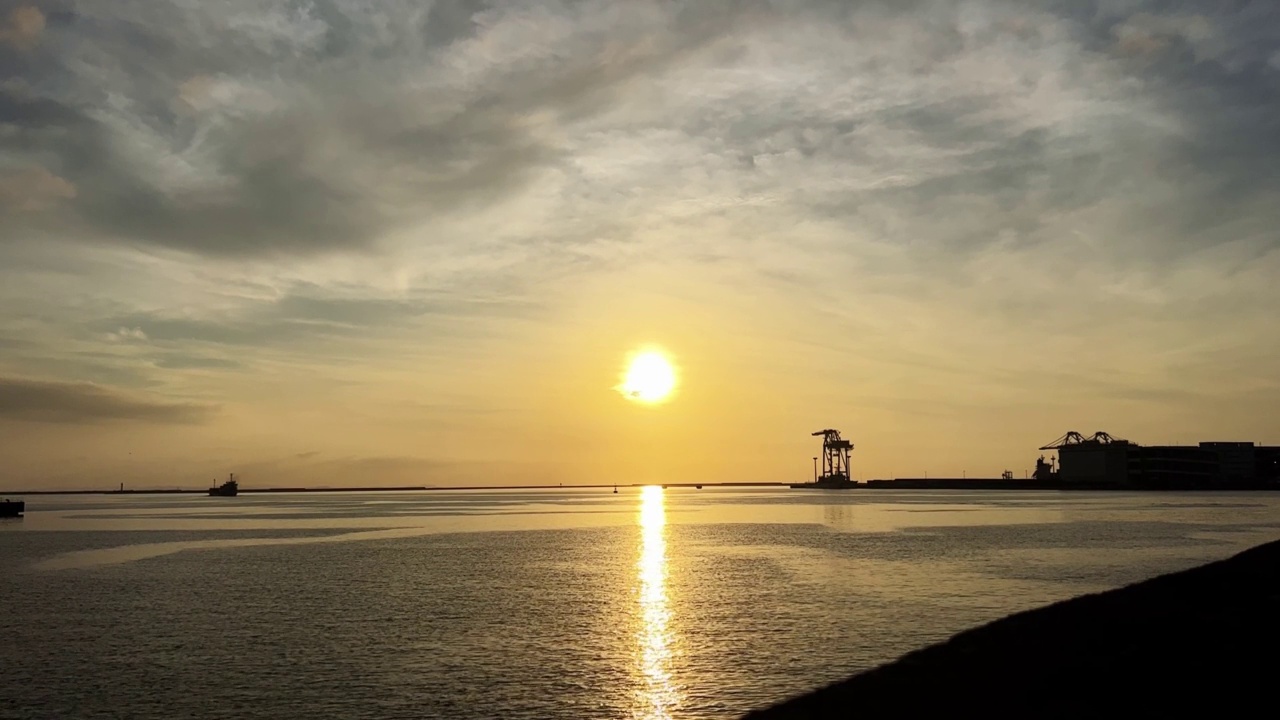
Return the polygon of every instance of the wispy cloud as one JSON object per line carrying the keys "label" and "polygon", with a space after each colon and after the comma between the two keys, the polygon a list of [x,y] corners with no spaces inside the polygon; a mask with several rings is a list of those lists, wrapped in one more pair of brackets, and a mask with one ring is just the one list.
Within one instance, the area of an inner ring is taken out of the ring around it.
{"label": "wispy cloud", "polygon": [[114,331],[106,333],[106,339],[110,342],[116,343],[136,341],[145,341],[148,339],[146,334],[140,327],[121,327]]}
{"label": "wispy cloud", "polygon": [[208,406],[190,403],[171,403],[122,393],[86,383],[70,383],[9,378],[0,378],[0,419],[54,423],[92,423],[110,421],[134,421],[156,423],[193,423],[206,419],[214,409]]}
{"label": "wispy cloud", "polygon": [[36,7],[29,5],[18,5],[9,9],[6,17],[0,19],[0,44],[6,44],[20,51],[30,50],[38,43],[45,28],[46,20],[44,14]]}
{"label": "wispy cloud", "polygon": [[64,179],[54,175],[42,167],[27,167],[0,178],[0,208],[19,211],[31,212],[49,209],[58,202],[74,199],[77,193],[75,187]]}

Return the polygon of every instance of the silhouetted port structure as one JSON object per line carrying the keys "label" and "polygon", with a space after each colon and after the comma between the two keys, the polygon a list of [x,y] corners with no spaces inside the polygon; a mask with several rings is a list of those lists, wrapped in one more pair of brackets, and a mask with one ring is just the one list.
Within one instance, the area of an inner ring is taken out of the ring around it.
{"label": "silhouetted port structure", "polygon": [[[850,454],[854,447],[852,442],[842,438],[839,430],[827,428],[810,434],[815,437],[823,437],[822,455],[815,458],[814,478],[812,482],[791,485],[792,488],[845,489],[858,487],[857,483],[852,480],[850,466]],[[821,459],[821,470],[820,475],[817,463]]]}
{"label": "silhouetted port structure", "polygon": [[823,437],[822,456],[822,475],[816,480],[829,479],[833,480],[840,479],[850,481],[850,453],[854,446],[852,442],[841,438],[840,431],[833,429],[825,429],[812,433],[812,437]]}
{"label": "silhouetted port structure", "polygon": [[822,438],[822,454],[814,457],[814,476],[811,482],[791,484],[790,488],[815,489],[885,488],[890,489],[1043,490],[1280,490],[1280,446],[1258,445],[1252,442],[1213,441],[1184,446],[1158,445],[1146,446],[1099,431],[1089,436],[1072,430],[1039,449],[1057,451],[1057,459],[1040,455],[1033,474],[1021,479],[1006,469],[999,478],[956,477],[869,479],[865,483],[853,480],[849,461],[853,443],[841,437],[839,430],[828,428],[811,433]]}
{"label": "silhouetted port structure", "polygon": [[1036,478],[1060,481],[1065,486],[1079,485],[1160,489],[1190,487],[1223,488],[1252,488],[1280,484],[1280,446],[1256,445],[1252,442],[1207,441],[1192,445],[1142,445],[1099,431],[1087,437],[1076,431],[1071,431],[1039,449],[1058,451],[1057,470],[1041,456],[1037,464]]}

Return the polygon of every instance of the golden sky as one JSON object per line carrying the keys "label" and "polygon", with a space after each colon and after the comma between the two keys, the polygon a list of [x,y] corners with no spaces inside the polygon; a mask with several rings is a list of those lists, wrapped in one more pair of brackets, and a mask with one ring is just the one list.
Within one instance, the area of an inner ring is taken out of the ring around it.
{"label": "golden sky", "polygon": [[[399,485],[807,480],[817,444],[810,431],[835,426],[854,442],[853,471],[863,477],[989,475],[1032,468],[1040,445],[1073,428],[1154,444],[1219,439],[1280,443],[1280,245],[1280,131],[1280,22],[1269,4],[1097,2],[427,2],[174,5],[124,1],[108,3],[0,3],[0,488],[200,485],[234,470],[250,485]],[[615,391],[629,353],[661,346],[676,366],[680,384],[669,402],[646,407]]]}

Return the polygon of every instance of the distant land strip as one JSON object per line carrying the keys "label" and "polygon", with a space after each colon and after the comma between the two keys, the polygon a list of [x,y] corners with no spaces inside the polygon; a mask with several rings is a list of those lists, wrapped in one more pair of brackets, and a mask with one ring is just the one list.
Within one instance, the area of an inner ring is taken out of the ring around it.
{"label": "distant land strip", "polygon": [[[470,486],[397,486],[375,487],[319,487],[315,488],[293,487],[241,488],[237,494],[274,493],[318,493],[373,492],[449,491],[506,490],[631,488],[644,487],[660,483],[609,484],[537,485]],[[0,491],[0,495],[10,496],[25,495],[86,495],[207,494],[209,489],[194,489],[173,488],[167,489],[59,490]],[[788,483],[772,482],[709,482],[705,483],[666,483],[661,485],[668,488],[725,487],[785,487]]]}
{"label": "distant land strip", "polygon": [[[1031,479],[977,478],[899,478],[895,479],[873,479],[843,488],[811,488],[807,492],[842,493],[852,491],[883,490],[1040,491],[1201,492],[1280,491],[1280,485],[1251,482],[1215,482],[1173,485],[1141,486],[1085,481],[1039,481]],[[238,494],[273,493],[325,493],[526,490],[633,488],[657,485],[668,488],[733,487],[779,487],[798,486],[793,482],[714,482],[692,483],[543,484],[487,486],[395,486],[373,487],[286,487],[240,488]],[[209,489],[173,488],[133,489],[27,490],[0,491],[2,496],[65,495],[207,494]]]}

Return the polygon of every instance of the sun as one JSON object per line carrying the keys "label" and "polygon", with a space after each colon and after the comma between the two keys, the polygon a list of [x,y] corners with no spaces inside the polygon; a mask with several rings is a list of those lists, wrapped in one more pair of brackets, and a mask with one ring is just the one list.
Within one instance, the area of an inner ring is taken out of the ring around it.
{"label": "sun", "polygon": [[627,366],[621,383],[616,389],[626,398],[633,401],[648,404],[660,403],[669,398],[676,385],[676,375],[672,364],[662,352],[655,350],[645,350],[634,355]]}

